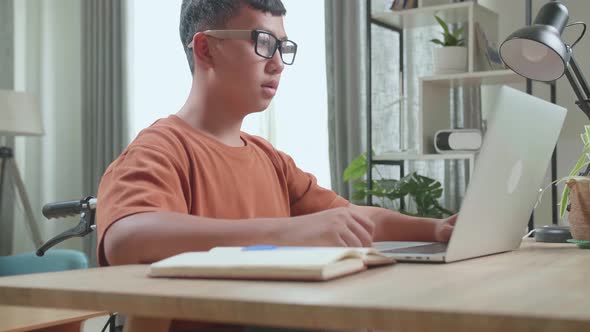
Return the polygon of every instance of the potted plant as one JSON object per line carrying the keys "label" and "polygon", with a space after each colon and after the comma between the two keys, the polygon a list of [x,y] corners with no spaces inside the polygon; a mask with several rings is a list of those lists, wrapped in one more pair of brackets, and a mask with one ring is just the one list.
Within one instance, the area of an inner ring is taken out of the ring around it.
{"label": "potted plant", "polygon": [[[367,191],[367,181],[360,179],[367,173],[367,159],[366,152],[353,160],[345,170],[343,174],[343,180],[346,182],[352,182],[353,190],[352,200],[361,204],[369,194],[380,199],[381,205],[377,205],[384,207],[393,206],[395,201],[409,196],[415,204],[416,211],[412,212],[406,209],[398,209],[398,212],[415,216],[435,218],[441,218],[450,216],[455,213],[441,206],[438,201],[443,193],[442,185],[437,181],[428,177],[419,175],[414,172],[407,175],[399,180],[391,179],[380,179],[372,181],[372,187],[371,191]],[[379,173],[378,169],[375,170]]]}
{"label": "potted plant", "polygon": [[442,36],[443,34],[443,39],[431,39],[431,42],[442,47],[435,47],[433,52],[434,64],[434,72],[438,74],[443,74],[465,72],[467,63],[467,50],[462,35],[464,28],[462,27],[457,29],[452,33],[447,23],[442,20],[439,16],[435,15],[435,19],[443,29]]}
{"label": "potted plant", "polygon": [[586,247],[590,245],[590,176],[579,175],[581,171],[586,169],[590,163],[590,125],[585,125],[581,138],[584,146],[581,156],[571,171],[569,175],[556,181],[557,183],[566,182],[566,185],[563,191],[560,206],[560,218],[564,216],[568,206],[570,206],[568,218],[571,233],[575,241],[573,241]]}

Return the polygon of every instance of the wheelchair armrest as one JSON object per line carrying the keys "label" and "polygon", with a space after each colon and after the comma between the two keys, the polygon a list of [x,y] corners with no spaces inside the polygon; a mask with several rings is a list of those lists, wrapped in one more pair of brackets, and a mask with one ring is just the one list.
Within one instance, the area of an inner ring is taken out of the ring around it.
{"label": "wheelchair armrest", "polygon": [[95,228],[94,222],[96,209],[96,198],[90,196],[81,200],[75,201],[70,201],[46,204],[43,208],[43,214],[48,218],[59,218],[67,216],[79,214],[81,215],[80,222],[74,227],[52,238],[41,246],[36,252],[36,256],[43,256],[46,251],[57,244],[73,237],[82,237],[92,232]]}

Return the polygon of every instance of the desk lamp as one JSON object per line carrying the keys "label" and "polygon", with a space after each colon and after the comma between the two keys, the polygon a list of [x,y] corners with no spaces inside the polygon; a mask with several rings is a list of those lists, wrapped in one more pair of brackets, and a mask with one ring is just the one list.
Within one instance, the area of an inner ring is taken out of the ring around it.
{"label": "desk lamp", "polygon": [[[533,80],[547,82],[555,81],[565,74],[577,98],[576,104],[590,119],[590,88],[573,55],[573,49],[586,33],[586,24],[582,22],[568,24],[569,14],[566,6],[557,1],[551,1],[541,8],[532,25],[520,29],[511,34],[500,46],[500,55],[506,66],[521,76]],[[548,242],[565,242],[571,235],[567,227],[548,227],[535,230],[535,237],[537,241]],[[565,28],[574,25],[581,25],[583,29],[580,35],[570,47],[560,38]],[[590,172],[590,164],[582,175],[586,177]]]}

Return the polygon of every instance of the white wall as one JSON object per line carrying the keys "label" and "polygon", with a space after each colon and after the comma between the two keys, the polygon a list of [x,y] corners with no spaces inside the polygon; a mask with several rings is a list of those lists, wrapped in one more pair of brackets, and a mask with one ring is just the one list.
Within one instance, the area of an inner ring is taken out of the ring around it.
{"label": "white wall", "polygon": [[[247,116],[243,130],[267,138],[279,149],[291,155],[299,167],[316,175],[321,186],[330,187],[328,140],[324,29],[324,3],[316,0],[283,0],[287,11],[285,25],[288,36],[299,44],[299,48],[295,65],[287,67],[283,74],[281,85],[269,112]],[[130,142],[143,129],[158,119],[177,112],[183,104],[190,89],[191,77],[178,33],[180,0],[167,1],[155,0],[128,0],[128,35],[129,97]]]}
{"label": "white wall", "polygon": [[[557,83],[557,103],[568,109],[568,115],[558,143],[558,161],[557,170],[559,178],[567,175],[580,156],[582,146],[579,135],[583,129],[583,124],[589,124],[589,120],[578,108],[575,104],[575,96],[566,78],[562,77]],[[493,10],[499,14],[499,32],[500,40],[504,40],[512,32],[525,25],[525,1],[497,0],[479,0],[479,3]],[[568,7],[570,16],[569,22],[582,21],[588,21],[588,13],[590,13],[590,1],[572,0],[563,0],[562,2]],[[585,75],[590,75],[590,37],[586,36],[574,49],[574,55]],[[551,223],[551,205],[550,192],[544,196],[542,203],[535,214],[537,224],[542,225]],[[545,84],[535,83],[533,89],[534,94],[549,101],[549,89]],[[564,39],[570,43],[574,41],[580,30],[576,27],[564,33]],[[533,20],[541,6],[548,1],[542,0],[533,0],[532,20]],[[560,199],[562,186],[559,186],[558,194]],[[545,184],[549,185],[549,173]]]}

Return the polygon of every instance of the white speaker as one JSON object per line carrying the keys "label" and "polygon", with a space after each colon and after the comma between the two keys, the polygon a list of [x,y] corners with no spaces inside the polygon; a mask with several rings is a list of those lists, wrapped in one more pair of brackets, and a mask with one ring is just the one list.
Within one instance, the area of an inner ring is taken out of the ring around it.
{"label": "white speaker", "polygon": [[442,130],[435,132],[434,141],[435,150],[439,153],[468,152],[476,152],[481,148],[482,142],[482,135],[480,130],[476,129],[449,129],[445,130]]}

